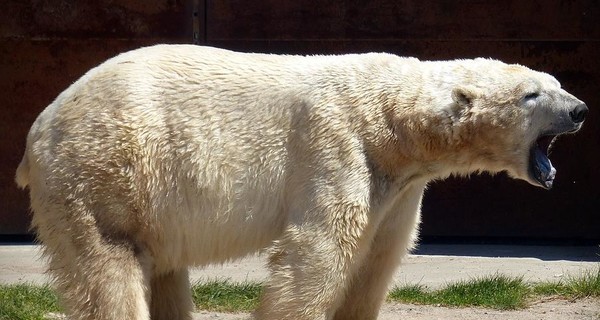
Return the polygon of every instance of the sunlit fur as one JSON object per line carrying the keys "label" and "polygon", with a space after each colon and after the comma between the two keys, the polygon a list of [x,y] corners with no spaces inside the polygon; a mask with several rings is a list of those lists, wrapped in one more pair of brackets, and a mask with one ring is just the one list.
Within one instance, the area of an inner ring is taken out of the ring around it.
{"label": "sunlit fur", "polygon": [[[417,238],[421,197],[428,181],[454,174],[507,171],[514,177],[527,180],[528,151],[535,139],[577,100],[561,89],[555,78],[522,67],[485,59],[427,62],[385,54],[304,57],[238,53],[206,47],[161,45],[122,54],[91,70],[61,94],[38,116],[28,136],[26,152],[16,175],[20,187],[29,186],[33,213],[33,227],[49,258],[49,270],[71,319],[190,319],[191,303],[186,268],[233,260],[266,248],[271,275],[255,317],[262,319],[375,319],[395,268]],[[542,94],[540,101],[523,101],[523,96],[534,89]]]}

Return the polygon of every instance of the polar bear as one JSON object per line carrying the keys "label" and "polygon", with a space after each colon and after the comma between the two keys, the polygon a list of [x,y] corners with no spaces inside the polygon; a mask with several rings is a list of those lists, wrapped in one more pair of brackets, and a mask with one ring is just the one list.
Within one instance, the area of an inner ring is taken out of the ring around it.
{"label": "polar bear", "polygon": [[546,154],[555,136],[580,130],[588,109],[584,103],[565,91],[551,75],[489,59],[445,61],[426,61],[377,53],[334,56],[292,56],[242,53],[190,45],[160,45],[126,52],[94,68],[58,96],[38,117],[29,133],[24,157],[16,173],[19,186],[29,187],[33,217],[32,225],[49,258],[49,271],[72,319],[191,319],[192,305],[187,267],[227,262],[264,249],[269,253],[270,276],[255,316],[260,319],[375,319],[395,268],[417,237],[422,195],[428,182],[455,174],[506,171],[513,177],[550,189],[556,172]]}

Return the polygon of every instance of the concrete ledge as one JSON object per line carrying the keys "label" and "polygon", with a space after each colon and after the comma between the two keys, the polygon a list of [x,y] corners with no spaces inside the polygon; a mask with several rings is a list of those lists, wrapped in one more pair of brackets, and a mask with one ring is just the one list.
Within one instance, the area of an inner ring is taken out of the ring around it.
{"label": "concrete ledge", "polygon": [[[422,245],[416,252],[407,257],[394,276],[395,284],[420,284],[433,289],[438,288],[448,283],[496,274],[503,274],[523,277],[525,281],[533,282],[558,280],[564,277],[578,275],[585,271],[600,267],[600,246],[579,246],[575,247],[559,246],[518,246],[496,245]],[[29,282],[41,284],[50,281],[44,273],[45,263],[40,253],[40,247],[36,245],[0,245],[0,283],[10,283]],[[251,256],[244,259],[227,264],[191,269],[190,277],[192,282],[210,279],[229,279],[233,281],[264,281],[268,275],[265,256]]]}

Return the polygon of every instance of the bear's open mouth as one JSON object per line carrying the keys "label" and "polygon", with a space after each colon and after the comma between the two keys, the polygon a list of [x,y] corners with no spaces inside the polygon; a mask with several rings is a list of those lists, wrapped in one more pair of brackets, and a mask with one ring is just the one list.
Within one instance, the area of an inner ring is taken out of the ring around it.
{"label": "bear's open mouth", "polygon": [[529,175],[542,186],[547,189],[551,189],[556,174],[556,170],[552,165],[548,156],[550,147],[557,137],[556,135],[543,135],[535,141],[530,151],[529,168]]}

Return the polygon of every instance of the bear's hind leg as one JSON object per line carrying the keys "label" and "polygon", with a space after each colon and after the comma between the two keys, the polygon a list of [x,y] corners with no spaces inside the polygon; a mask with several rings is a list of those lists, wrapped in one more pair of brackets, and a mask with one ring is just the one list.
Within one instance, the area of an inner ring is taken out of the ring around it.
{"label": "bear's hind leg", "polygon": [[[55,251],[50,253],[50,273],[54,279],[55,287],[68,314],[68,319],[77,320],[100,320],[119,319],[146,320],[150,319],[148,304],[149,295],[146,272],[141,260],[137,258],[132,249],[125,245],[115,244],[98,245],[93,249],[67,255],[60,254]],[[46,252],[53,251],[46,248]]]}
{"label": "bear's hind leg", "polygon": [[118,239],[100,232],[93,214],[84,204],[75,201],[67,205],[47,200],[44,195],[38,196],[32,188],[32,207],[34,211],[32,226],[36,231],[38,240],[43,244],[43,253],[48,259],[48,272],[54,281],[54,286],[66,311],[68,320],[110,320],[114,319],[145,320],[150,319],[148,302],[150,297],[149,286],[149,271],[151,267],[151,261],[145,252],[136,247],[131,241],[122,238]]}
{"label": "bear's hind leg", "polygon": [[191,298],[191,293],[188,270],[184,269],[185,270],[173,271],[163,274],[153,276],[151,282],[151,290],[152,294],[151,301],[151,320],[187,320],[192,319],[192,312],[194,308],[193,302]]}

